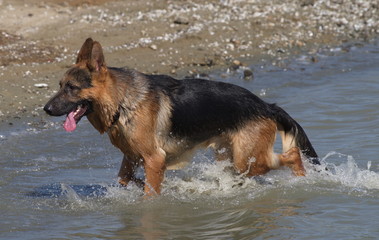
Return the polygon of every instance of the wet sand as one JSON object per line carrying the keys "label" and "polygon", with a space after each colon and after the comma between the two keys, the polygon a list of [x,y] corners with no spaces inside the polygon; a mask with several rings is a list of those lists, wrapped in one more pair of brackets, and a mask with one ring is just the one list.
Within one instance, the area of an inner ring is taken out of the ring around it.
{"label": "wet sand", "polygon": [[137,1],[76,0],[68,1],[60,0],[46,1],[0,0],[0,122],[10,123],[16,118],[33,117],[44,118],[42,107],[58,88],[58,81],[66,70],[75,61],[77,52],[86,38],[90,36],[101,43],[104,49],[106,61],[109,66],[126,66],[148,73],[168,74],[177,77],[205,73],[217,69],[227,70],[259,63],[280,65],[292,55],[302,53],[307,54],[310,62],[317,61],[315,54],[322,48],[368,41],[379,36],[379,6],[377,1],[310,0],[256,1],[243,0],[203,1]]}

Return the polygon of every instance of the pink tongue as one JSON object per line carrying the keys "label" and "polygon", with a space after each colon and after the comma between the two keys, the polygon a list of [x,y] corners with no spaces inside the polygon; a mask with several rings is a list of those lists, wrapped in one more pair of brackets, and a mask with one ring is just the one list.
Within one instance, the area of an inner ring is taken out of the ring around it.
{"label": "pink tongue", "polygon": [[73,111],[68,114],[66,119],[64,123],[64,128],[67,132],[71,132],[75,130],[76,128],[76,122],[74,118],[74,112],[76,111]]}

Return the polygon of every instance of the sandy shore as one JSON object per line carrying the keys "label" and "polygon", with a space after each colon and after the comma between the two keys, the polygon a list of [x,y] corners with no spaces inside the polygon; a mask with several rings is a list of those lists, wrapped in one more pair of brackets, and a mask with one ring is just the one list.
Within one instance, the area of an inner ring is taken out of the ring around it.
{"label": "sandy shore", "polygon": [[42,109],[43,105],[58,88],[58,81],[66,70],[75,61],[76,54],[84,40],[90,36],[99,41],[103,46],[108,66],[126,66],[148,73],[170,74],[177,77],[206,72],[216,68],[220,69],[235,68],[236,60],[247,66],[265,59],[276,63],[294,54],[307,52],[310,57],[317,52],[320,47],[339,45],[346,42],[365,41],[377,37],[379,33],[379,3],[375,0],[366,1],[322,0],[284,0],[280,1],[252,0],[169,1],[165,0],[150,1],[62,0],[55,0],[42,2],[38,0],[0,0],[0,122],[10,122],[15,118],[44,116]]}

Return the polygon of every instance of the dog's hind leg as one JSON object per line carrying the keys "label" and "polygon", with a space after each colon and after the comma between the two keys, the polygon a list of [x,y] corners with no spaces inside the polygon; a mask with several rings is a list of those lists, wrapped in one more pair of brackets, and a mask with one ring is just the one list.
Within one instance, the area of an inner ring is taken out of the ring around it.
{"label": "dog's hind leg", "polygon": [[252,120],[246,124],[236,132],[231,135],[231,137],[234,165],[238,173],[246,173],[247,176],[255,176],[264,174],[274,168],[279,167],[279,163],[275,160],[276,156],[273,152],[273,147],[276,135],[276,125],[273,121],[266,119],[262,119],[260,120]]}
{"label": "dog's hind leg", "polygon": [[220,137],[213,145],[212,143],[212,148],[213,148],[216,160],[217,161],[223,161],[227,160],[231,161],[233,157],[232,155],[231,146],[229,139],[225,139],[224,137]]}
{"label": "dog's hind leg", "polygon": [[272,169],[276,169],[282,166],[288,166],[296,176],[305,176],[305,170],[303,166],[300,153],[299,148],[295,147],[288,149],[288,151],[282,154],[275,154],[273,148],[276,136],[276,125],[273,121],[267,120],[262,120],[260,121],[253,121],[242,128],[239,131],[232,135],[233,151],[233,159],[236,170],[241,173],[245,173],[249,176],[253,176],[265,174]]}
{"label": "dog's hind leg", "polygon": [[137,162],[130,159],[125,155],[124,155],[122,163],[118,174],[119,180],[118,182],[123,186],[127,186],[130,181],[134,181],[137,185],[137,186],[142,187],[144,186],[144,182],[141,180],[136,178],[135,175],[135,170],[137,169],[138,165],[138,163]]}
{"label": "dog's hind leg", "polygon": [[302,162],[299,148],[295,147],[292,147],[286,152],[282,154],[278,154],[278,158],[281,166],[285,166],[289,167],[292,171],[294,175],[299,176],[305,176],[305,169]]}

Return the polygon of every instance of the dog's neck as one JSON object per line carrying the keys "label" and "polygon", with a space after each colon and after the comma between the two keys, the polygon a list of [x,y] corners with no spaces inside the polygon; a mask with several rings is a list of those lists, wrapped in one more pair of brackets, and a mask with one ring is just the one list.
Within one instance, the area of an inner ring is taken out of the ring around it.
{"label": "dog's neck", "polygon": [[93,106],[94,110],[95,111],[87,115],[87,117],[90,122],[94,127],[96,129],[102,134],[106,132],[115,124],[116,124],[119,119],[120,114],[119,110],[113,111],[109,111],[109,109],[105,109],[101,106]]}
{"label": "dog's neck", "polygon": [[100,97],[93,104],[94,111],[87,116],[92,125],[102,134],[106,132],[120,121],[129,122],[133,119],[134,113],[138,106],[145,100],[148,89],[148,85],[144,76],[136,71],[128,70],[130,75],[126,78],[122,78],[116,70],[108,69],[106,79],[102,84],[103,93],[97,97]]}
{"label": "dog's neck", "polygon": [[113,117],[113,122],[112,120],[111,126],[115,125],[119,119],[120,117],[120,109],[118,110],[117,111]]}

